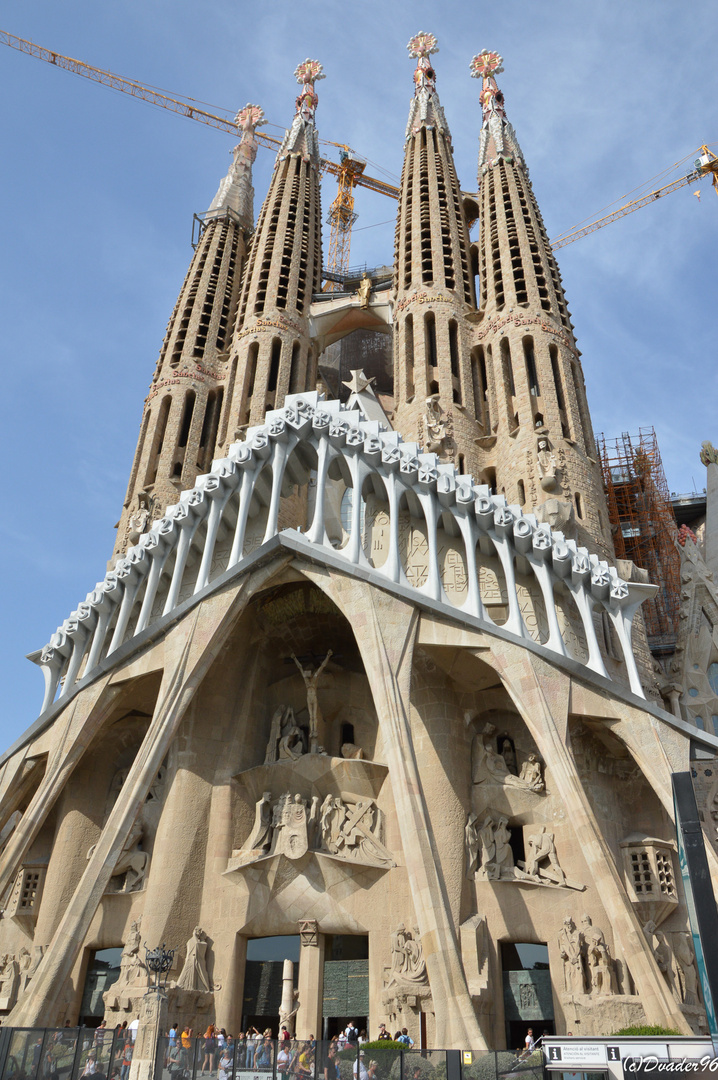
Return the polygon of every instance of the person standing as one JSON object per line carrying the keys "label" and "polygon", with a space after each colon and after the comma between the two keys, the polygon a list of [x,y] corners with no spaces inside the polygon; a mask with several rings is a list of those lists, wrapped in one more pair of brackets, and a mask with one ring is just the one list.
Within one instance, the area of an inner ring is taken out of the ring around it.
{"label": "person standing", "polygon": [[391,1034],[387,1031],[385,1023],[381,1023],[379,1026],[378,1040],[391,1040]]}

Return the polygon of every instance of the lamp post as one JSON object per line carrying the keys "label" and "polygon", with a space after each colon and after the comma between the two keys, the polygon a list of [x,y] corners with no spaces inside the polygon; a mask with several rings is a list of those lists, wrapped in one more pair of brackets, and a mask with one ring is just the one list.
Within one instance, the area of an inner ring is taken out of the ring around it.
{"label": "lamp post", "polygon": [[153,1080],[155,1075],[159,1040],[166,1032],[167,1020],[167,998],[166,991],[167,979],[177,950],[167,949],[164,942],[151,950],[145,942],[145,964],[150,980],[150,985],[142,1000],[140,1021],[131,1074],[131,1080]]}
{"label": "lamp post", "polygon": [[164,941],[162,944],[150,950],[145,942],[145,965],[153,980],[149,992],[163,993],[166,987],[167,977],[172,965],[176,950],[166,949]]}

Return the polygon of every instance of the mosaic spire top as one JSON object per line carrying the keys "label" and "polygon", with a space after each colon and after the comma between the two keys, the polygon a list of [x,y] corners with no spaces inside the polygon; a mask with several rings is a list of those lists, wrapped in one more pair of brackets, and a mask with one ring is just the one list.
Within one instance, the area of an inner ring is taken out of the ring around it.
{"label": "mosaic spire top", "polygon": [[483,79],[480,97],[482,112],[482,124],[479,153],[479,184],[481,176],[501,159],[511,163],[516,163],[525,170],[525,162],[514,129],[506,117],[504,97],[495,80],[495,76],[503,72],[503,57],[496,52],[484,49],[472,58],[470,65],[471,77]]}
{"label": "mosaic spire top", "polygon": [[410,111],[406,134],[407,139],[424,125],[432,126],[450,137],[448,126],[436,90],[436,75],[429,57],[439,51],[437,40],[433,33],[419,32],[410,39],[407,46],[410,58],[418,60],[414,75],[414,97]]}

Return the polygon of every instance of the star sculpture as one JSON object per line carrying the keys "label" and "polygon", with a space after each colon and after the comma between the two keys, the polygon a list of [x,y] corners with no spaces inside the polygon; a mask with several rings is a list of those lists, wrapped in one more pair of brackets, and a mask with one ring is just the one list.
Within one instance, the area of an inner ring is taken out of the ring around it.
{"label": "star sculpture", "polygon": [[374,378],[367,378],[362,369],[356,369],[351,372],[351,380],[342,382],[342,385],[346,386],[354,393],[359,393],[371,387]]}
{"label": "star sculpture", "polygon": [[489,51],[485,49],[471,59],[470,67],[471,75],[475,78],[488,78],[494,76],[503,72],[503,59],[498,53]]}
{"label": "star sculpture", "polygon": [[410,58],[417,58],[424,57],[439,51],[437,40],[434,35],[424,32],[420,32],[412,37],[407,46]]}

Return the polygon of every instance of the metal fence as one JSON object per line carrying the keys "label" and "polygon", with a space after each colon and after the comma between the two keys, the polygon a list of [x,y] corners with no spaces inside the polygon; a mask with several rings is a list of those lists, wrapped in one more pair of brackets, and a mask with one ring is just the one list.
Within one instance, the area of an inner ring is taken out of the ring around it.
{"label": "metal fence", "polygon": [[[223,1040],[177,1034],[175,1039],[164,1037],[158,1040],[154,1080],[198,1080],[203,1077],[215,1080],[495,1080],[520,1074],[523,1080],[532,1080],[530,1073],[538,1080],[544,1075],[541,1051],[523,1059],[504,1051],[479,1054],[452,1050],[385,1047],[372,1043],[361,1046],[342,1046],[337,1042],[293,1040],[285,1044],[264,1036]],[[0,1028],[0,1080],[79,1080],[82,1076],[98,1080],[130,1080],[134,1047],[133,1033],[127,1029],[85,1028],[40,1029]]]}

